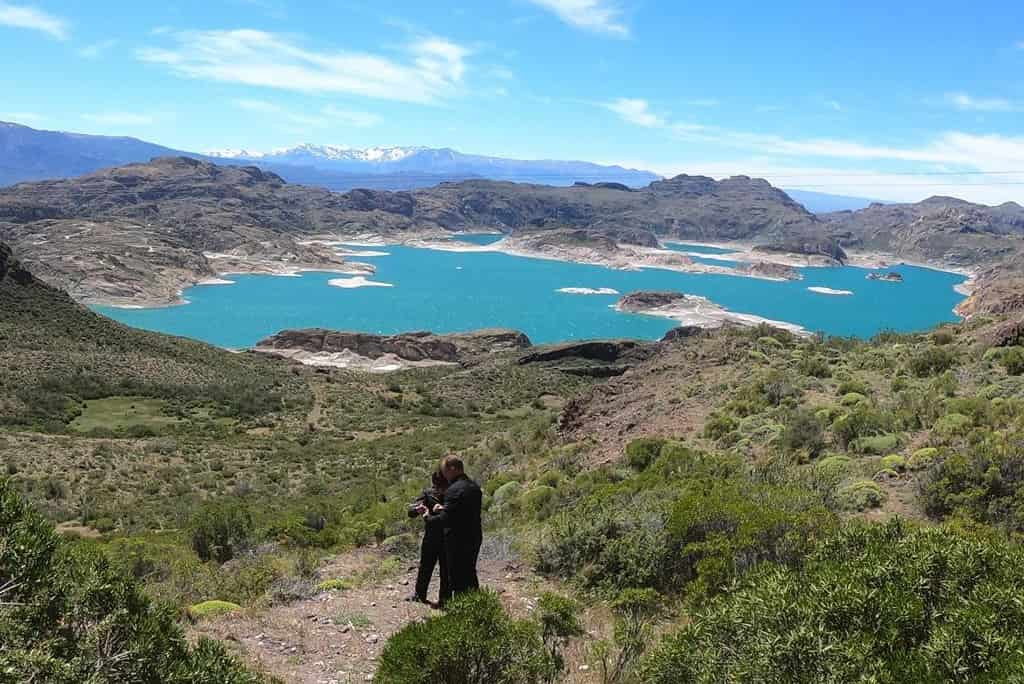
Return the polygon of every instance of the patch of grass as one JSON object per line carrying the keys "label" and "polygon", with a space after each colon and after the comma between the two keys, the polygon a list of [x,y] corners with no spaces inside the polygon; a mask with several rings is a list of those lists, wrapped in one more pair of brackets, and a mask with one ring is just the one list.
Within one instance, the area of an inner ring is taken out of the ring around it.
{"label": "patch of grass", "polygon": [[241,606],[233,602],[217,600],[208,600],[188,607],[188,615],[194,619],[211,618],[241,610]]}
{"label": "patch of grass", "polygon": [[133,428],[149,428],[155,432],[180,422],[179,418],[166,414],[167,402],[159,399],[148,399],[144,397],[111,397],[85,401],[81,414],[70,425],[70,429],[81,432],[89,432],[93,430],[106,430],[115,431]]}

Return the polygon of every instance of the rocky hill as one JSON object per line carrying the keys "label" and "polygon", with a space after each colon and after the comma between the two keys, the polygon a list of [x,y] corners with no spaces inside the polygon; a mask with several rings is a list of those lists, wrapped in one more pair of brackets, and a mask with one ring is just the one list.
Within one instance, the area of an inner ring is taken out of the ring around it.
{"label": "rocky hill", "polygon": [[225,272],[275,272],[314,268],[360,273],[370,267],[345,263],[332,249],[309,242],[309,238],[350,236],[368,233],[399,237],[484,229],[519,235],[567,228],[598,247],[619,242],[656,247],[658,237],[755,241],[770,247],[795,236],[802,251],[841,257],[841,251],[821,236],[825,224],[765,181],[739,177],[719,182],[708,178],[683,176],[634,191],[617,184],[559,187],[487,181],[454,182],[415,192],[357,190],[341,193],[287,183],[278,176],[255,167],[221,166],[184,157],[170,157],[101,171],[73,179],[28,183],[0,190],[0,235],[43,279],[66,289],[81,301],[129,304],[173,302],[185,286]]}
{"label": "rocky hill", "polygon": [[815,216],[767,181],[740,176],[719,181],[699,176],[680,176],[634,190],[612,182],[561,187],[478,180],[444,184],[407,193],[362,189],[341,193],[286,183],[280,176],[254,167],[221,166],[180,156],[100,171],[74,179],[23,184],[0,190],[0,235],[42,279],[68,290],[80,301],[128,304],[176,302],[181,288],[224,272],[291,272],[307,268],[354,272],[372,271],[372,267],[347,262],[318,241],[371,234],[397,239],[443,236],[452,231],[497,230],[514,237],[509,248],[567,258],[584,252],[593,263],[635,262],[635,249],[623,253],[617,246],[656,247],[660,239],[748,243],[761,252],[790,252],[835,263],[845,261],[848,251],[964,268],[996,268],[992,282],[1013,265],[1024,247],[1024,208],[1012,203],[992,208],[948,198],[934,198],[915,205],[875,205],[859,211]]}
{"label": "rocky hill", "polygon": [[916,204],[874,204],[865,209],[827,214],[823,216],[829,232],[845,247],[852,250],[879,252],[908,259],[925,260],[957,266],[974,266],[990,264],[1013,255],[1021,249],[1024,236],[1024,207],[1011,202],[996,207],[974,204],[950,197],[933,197]]}

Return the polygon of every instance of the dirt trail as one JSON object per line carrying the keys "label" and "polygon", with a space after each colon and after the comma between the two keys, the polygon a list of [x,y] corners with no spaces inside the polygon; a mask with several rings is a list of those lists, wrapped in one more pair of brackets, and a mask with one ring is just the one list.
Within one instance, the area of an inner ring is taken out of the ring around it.
{"label": "dirt trail", "polygon": [[313,398],[313,403],[308,414],[306,422],[308,427],[312,430],[319,429],[325,400],[325,390],[323,386],[319,381],[314,379],[309,382],[309,386],[311,390]]}
{"label": "dirt trail", "polygon": [[[381,652],[388,637],[410,622],[428,618],[435,610],[425,605],[405,601],[415,580],[415,562],[401,565],[396,575],[373,577],[373,570],[390,557],[377,549],[361,549],[333,559],[318,571],[321,579],[369,577],[353,589],[319,593],[311,598],[258,611],[248,611],[201,622],[194,627],[194,632],[224,641],[254,666],[291,684],[343,684],[371,681]],[[516,617],[525,617],[533,610],[540,592],[552,588],[521,564],[496,560],[481,560],[479,568],[481,584],[499,592],[504,605]],[[565,653],[571,669],[567,682],[580,683],[594,681],[583,659],[583,646],[576,646]],[[431,587],[432,596],[437,591],[436,574]]]}

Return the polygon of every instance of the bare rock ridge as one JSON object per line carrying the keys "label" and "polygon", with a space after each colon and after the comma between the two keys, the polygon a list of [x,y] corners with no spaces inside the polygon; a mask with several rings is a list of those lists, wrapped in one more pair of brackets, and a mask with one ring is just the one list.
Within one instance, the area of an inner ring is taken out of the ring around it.
{"label": "bare rock ridge", "polygon": [[978,279],[979,291],[990,286],[1001,294],[966,309],[991,312],[1006,306],[1013,288],[1000,280],[1008,273],[1024,272],[1024,208],[1012,202],[994,208],[942,197],[905,205],[874,205],[862,210],[816,216],[766,181],[739,176],[718,181],[708,177],[682,175],[633,190],[606,183],[560,187],[485,180],[454,182],[404,193],[361,189],[342,193],[287,183],[277,175],[255,167],[223,166],[184,157],[164,157],[64,180],[25,183],[0,190],[0,236],[41,279],[67,290],[79,301],[133,304],[176,302],[183,287],[224,272],[285,272],[313,268],[355,273],[372,271],[372,267],[348,262],[315,239],[350,237],[371,233],[394,239],[479,230],[509,234],[530,247],[557,255],[567,241],[584,250],[609,251],[619,244],[653,248],[660,240],[743,242],[765,252],[790,252],[844,262],[850,249],[900,259],[968,268],[993,267],[993,273]]}
{"label": "bare rock ridge", "polygon": [[529,348],[531,343],[528,337],[519,331],[504,329],[487,329],[465,333],[442,335],[424,331],[387,336],[356,332],[335,331],[318,328],[282,331],[259,342],[255,349],[262,351],[301,351],[316,354],[336,354],[347,352],[369,359],[377,359],[386,355],[392,355],[402,360],[415,362],[430,361],[449,363],[462,363],[483,355],[505,351],[517,351]]}
{"label": "bare rock ridge", "polygon": [[640,291],[625,295],[618,301],[617,306],[620,310],[630,312],[639,312],[666,307],[688,302],[693,299],[685,294],[671,291]]}

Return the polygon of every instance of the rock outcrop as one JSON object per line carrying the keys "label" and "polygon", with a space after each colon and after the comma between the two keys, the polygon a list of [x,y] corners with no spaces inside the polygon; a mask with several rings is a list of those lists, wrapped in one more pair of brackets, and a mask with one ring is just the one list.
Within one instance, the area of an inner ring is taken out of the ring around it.
{"label": "rock outcrop", "polygon": [[670,291],[641,291],[630,293],[622,297],[617,304],[618,310],[629,312],[642,312],[674,306],[690,302],[698,299],[682,293]]}
{"label": "rock outcrop", "polygon": [[467,363],[484,355],[492,353],[523,350],[531,346],[529,338],[519,331],[503,329],[487,329],[465,333],[439,335],[428,332],[411,332],[388,336],[357,332],[335,331],[318,328],[282,331],[259,342],[255,349],[262,352],[304,352],[316,355],[350,354],[372,360],[387,356],[411,362]]}

